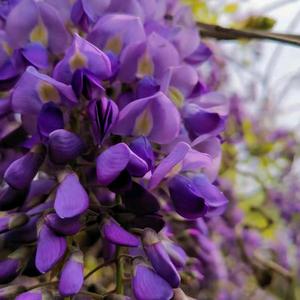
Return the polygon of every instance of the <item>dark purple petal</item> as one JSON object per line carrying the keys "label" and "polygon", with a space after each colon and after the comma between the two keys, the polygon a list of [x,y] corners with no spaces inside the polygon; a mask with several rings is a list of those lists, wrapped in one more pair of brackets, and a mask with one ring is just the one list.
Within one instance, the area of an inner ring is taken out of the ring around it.
{"label": "dark purple petal", "polygon": [[9,186],[6,186],[8,187],[2,189],[0,193],[0,210],[3,211],[9,210],[17,207],[22,205],[24,202],[26,198],[28,193],[28,189],[21,190],[17,190]]}
{"label": "dark purple petal", "polygon": [[106,239],[110,242],[118,245],[132,247],[137,247],[140,243],[138,238],[121,227],[114,219],[111,218],[109,219],[104,220],[101,230],[102,233],[105,238]]}
{"label": "dark purple petal", "polygon": [[152,96],[145,98],[136,100],[130,103],[122,109],[119,115],[119,119],[113,130],[113,133],[121,135],[133,135],[138,136],[142,135],[147,136],[149,140],[160,144],[165,144],[169,143],[176,138],[179,132],[180,118],[178,111],[175,106],[168,97],[165,96],[161,91]]}
{"label": "dark purple petal", "polygon": [[62,180],[57,190],[55,200],[54,207],[57,214],[60,218],[71,218],[80,215],[86,211],[89,205],[89,198],[87,193],[79,181],[78,176],[74,173],[64,174]]}
{"label": "dark purple petal", "polygon": [[28,187],[38,171],[44,160],[45,156],[45,149],[40,146],[36,146],[23,156],[12,163],[10,165],[7,169],[4,175],[5,181],[12,187],[16,189],[21,189],[19,190],[25,189]]}
{"label": "dark purple petal", "polygon": [[220,133],[220,132],[224,130],[225,123],[223,118],[217,113],[209,112],[202,109],[196,104],[189,104],[184,107],[183,117],[185,126],[189,133],[191,139],[194,139],[201,135],[207,134],[216,135]]}
{"label": "dark purple petal", "polygon": [[0,99],[0,118],[5,116],[11,112],[11,100],[9,99]]}
{"label": "dark purple petal", "polygon": [[88,113],[91,121],[94,140],[96,144],[101,144],[105,137],[110,133],[113,126],[117,120],[119,111],[118,106],[113,101],[104,97],[99,100],[94,100],[89,102],[88,109]]}
{"label": "dark purple petal", "polygon": [[143,98],[151,96],[159,91],[160,87],[154,77],[150,76],[145,76],[138,82],[137,91],[137,98]]}
{"label": "dark purple petal", "polygon": [[193,178],[193,182],[197,188],[202,198],[205,199],[205,203],[206,203],[208,207],[208,211],[206,215],[207,216],[211,216],[218,215],[224,212],[225,209],[228,203],[228,200],[220,190],[208,180],[206,176],[202,174],[199,174]]}
{"label": "dark purple petal", "polygon": [[190,219],[196,219],[205,215],[207,211],[207,206],[204,199],[201,196],[196,186],[191,179],[180,175],[177,175],[170,180],[169,185],[169,189],[171,198],[174,206],[177,213],[185,218]]}
{"label": "dark purple petal", "polygon": [[47,51],[45,47],[39,43],[27,43],[24,48],[21,50],[22,54],[28,62],[38,68],[45,69],[48,67],[48,55]]}
{"label": "dark purple petal", "polygon": [[58,234],[61,235],[73,235],[80,231],[81,225],[79,218],[79,217],[61,219],[54,213],[50,213],[52,214],[48,214],[45,218],[45,222],[49,228],[50,228]]}
{"label": "dark purple petal", "polygon": [[156,232],[149,228],[148,228],[143,231],[142,240],[145,252],[152,265],[156,272],[170,284],[173,288],[177,288],[180,283],[180,277],[176,269],[166,251]]}
{"label": "dark purple petal", "polygon": [[17,277],[22,269],[23,266],[29,254],[29,249],[24,247],[21,247],[15,251],[8,256],[7,258],[3,259],[0,260],[0,284],[4,284],[8,283]]}
{"label": "dark purple petal", "polygon": [[41,229],[40,229],[37,247],[36,260],[35,259],[37,269],[42,273],[45,273],[52,269],[52,268],[63,256],[67,248],[67,244],[65,238],[56,235],[47,225],[43,225]]}
{"label": "dark purple petal", "polygon": [[11,230],[5,234],[5,241],[7,241],[10,243],[19,245],[21,243],[31,243],[35,241],[37,237],[36,226],[39,216],[34,216],[36,217],[31,217],[28,223],[23,226],[20,227],[13,230]]}
{"label": "dark purple petal", "polygon": [[135,182],[132,182],[131,188],[127,191],[122,194],[122,199],[124,203],[126,208],[138,215],[150,214],[153,213],[157,212],[160,208],[159,202],[158,201],[153,194],[152,194],[139,184]]}
{"label": "dark purple petal", "polygon": [[57,164],[65,164],[74,160],[80,155],[81,155],[85,148],[84,144],[80,137],[74,133],[68,131],[63,129],[59,129],[52,132],[49,136],[49,140],[48,144],[49,154],[51,161]]}
{"label": "dark purple petal", "polygon": [[165,225],[165,221],[164,221],[162,216],[155,214],[149,214],[151,215],[136,216],[130,223],[130,227],[134,228],[138,228],[142,229],[147,228],[151,228],[157,232],[159,232],[163,229]]}
{"label": "dark purple petal", "polygon": [[137,300],[170,300],[173,296],[173,291],[171,286],[162,278],[149,267],[143,264],[139,264],[135,266],[134,273],[132,280],[132,287],[134,295]]}
{"label": "dark purple petal", "polygon": [[52,102],[48,102],[43,105],[40,112],[38,116],[38,120],[37,129],[42,139],[44,138],[46,139],[48,138],[50,133],[57,129],[65,128],[64,127],[64,123],[63,114],[59,107],[54,103]]}
{"label": "dark purple petal", "polygon": [[83,268],[83,255],[81,251],[77,250],[78,251],[74,251],[64,265],[64,266],[61,272],[58,288],[61,295],[67,297],[65,296],[70,296],[78,293],[80,290],[82,286],[84,281]]}
{"label": "dark purple petal", "polygon": [[21,209],[23,210],[21,211],[26,211],[34,207],[35,207],[46,199],[51,191],[54,187],[56,183],[56,181],[49,179],[48,179],[43,178],[32,181],[31,183],[28,195],[27,194],[26,200],[24,204]]}
{"label": "dark purple petal", "polygon": [[21,265],[19,260],[17,259],[8,258],[6,259],[1,259],[0,262],[0,284],[6,284],[10,282],[18,276]]}
{"label": "dark purple petal", "polygon": [[147,162],[149,170],[153,170],[154,166],[154,162],[155,160],[154,155],[151,144],[149,141],[146,137],[142,136],[132,141],[129,146],[132,151],[146,162]]}

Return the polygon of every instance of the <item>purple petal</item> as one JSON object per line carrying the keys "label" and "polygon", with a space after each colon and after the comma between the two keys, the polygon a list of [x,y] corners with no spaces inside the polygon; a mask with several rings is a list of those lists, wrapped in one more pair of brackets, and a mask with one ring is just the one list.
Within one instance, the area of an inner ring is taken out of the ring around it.
{"label": "purple petal", "polygon": [[56,66],[53,75],[56,80],[69,84],[71,83],[73,74],[76,70],[82,69],[93,75],[99,80],[106,79],[111,76],[111,68],[110,61],[106,54],[89,42],[82,38],[77,34],[75,33],[73,43],[67,52],[65,56]]}
{"label": "purple petal", "polygon": [[154,32],[148,36],[148,48],[149,54],[152,59],[154,66],[154,78],[161,79],[170,66],[171,67],[179,65],[180,61],[179,55],[175,47],[167,40],[158,34]]}
{"label": "purple petal", "polygon": [[179,142],[168,156],[163,159],[154,171],[149,183],[149,189],[153,189],[158,186],[161,181],[171,172],[174,167],[178,166],[180,171],[182,165],[177,165],[179,164],[183,161],[188,152],[191,148],[187,143],[183,142]]}
{"label": "purple petal", "polygon": [[134,270],[134,274],[132,280],[132,287],[134,295],[137,300],[151,300],[155,299],[164,300],[170,300],[173,296],[173,291],[171,287],[167,282],[151,269],[145,265],[139,263]]}
{"label": "purple petal", "polygon": [[52,214],[48,214],[45,218],[45,222],[49,228],[50,228],[54,231],[59,235],[73,235],[80,231],[81,225],[79,218],[79,217],[61,219],[54,213],[50,213]]}
{"label": "purple petal", "polygon": [[0,191],[0,210],[3,211],[9,210],[17,207],[22,205],[24,202],[28,193],[28,189],[20,190],[13,189],[12,187],[8,186]]}
{"label": "purple petal", "polygon": [[198,189],[191,179],[180,175],[178,175],[170,180],[169,185],[169,189],[171,198],[174,206],[177,213],[185,218],[190,219],[196,219],[205,215],[207,211],[207,206],[204,200],[199,193]]}
{"label": "purple petal", "polygon": [[175,139],[179,132],[180,120],[179,114],[175,106],[161,91],[152,96],[145,98],[136,100],[130,103],[122,109],[119,115],[119,119],[113,130],[114,134],[125,135],[143,135],[148,137],[152,141],[161,144],[166,144]]}
{"label": "purple petal", "polygon": [[42,106],[42,102],[52,101],[56,103],[62,103],[66,105],[73,105],[77,103],[76,97],[71,87],[59,82],[48,76],[44,74],[38,72],[34,67],[31,66],[26,69],[16,86],[12,95],[12,106],[14,111],[27,114],[37,114],[40,110]]}
{"label": "purple petal", "polygon": [[140,243],[138,238],[121,227],[116,221],[111,218],[110,219],[106,219],[103,223],[101,230],[102,233],[105,238],[110,242],[118,245],[132,247],[137,247]]}
{"label": "purple petal", "polygon": [[175,267],[169,257],[165,249],[156,232],[149,228],[143,231],[142,239],[145,252],[152,265],[156,272],[170,284],[173,288],[177,288],[180,283],[180,277]]}
{"label": "purple petal", "polygon": [[100,15],[101,16],[103,14],[110,4],[110,0],[104,0],[100,1],[96,0],[81,0],[83,9],[84,10],[86,14],[92,22],[96,22]]}
{"label": "purple petal", "polygon": [[162,242],[171,260],[176,267],[177,268],[182,268],[186,265],[188,258],[187,254],[186,253],[181,247],[176,244],[172,242],[167,240],[163,240]]}
{"label": "purple petal", "polygon": [[148,167],[147,163],[132,152],[128,146],[124,143],[120,143],[111,147],[99,155],[97,159],[97,176],[99,184],[107,185],[111,183],[120,175],[122,171],[128,168],[129,172],[134,176],[142,176],[148,171]]}
{"label": "purple petal", "polygon": [[7,183],[12,187],[16,189],[24,189],[28,187],[38,171],[44,160],[45,156],[45,149],[39,146],[36,146],[30,151],[26,154],[20,158],[11,163],[4,174],[4,178]]}
{"label": "purple petal", "polygon": [[62,112],[57,105],[52,102],[48,102],[43,105],[39,114],[37,128],[40,135],[42,139],[44,138],[48,138],[50,133],[57,129],[65,128],[64,127],[64,123],[63,114]]}
{"label": "purple petal", "polygon": [[56,9],[47,3],[43,2],[38,2],[38,6],[41,18],[47,30],[47,38],[48,46],[53,54],[60,54],[64,52],[68,45],[69,40],[69,35]]}
{"label": "purple petal", "polygon": [[145,34],[143,25],[140,19],[134,16],[127,15],[121,14],[107,14],[99,19],[88,36],[88,40],[98,47],[100,49],[110,50],[118,54],[125,47],[129,44],[145,40]]}
{"label": "purple petal", "polygon": [[0,217],[0,233],[2,233],[21,227],[27,223],[28,223],[29,219],[29,217],[24,213],[11,213],[13,214],[8,214]]}
{"label": "purple petal", "polygon": [[59,129],[52,132],[49,136],[49,142],[48,144],[49,154],[51,161],[57,164],[64,164],[70,162],[74,160],[84,151],[85,147],[84,143],[79,136],[73,133],[63,129]]}
{"label": "purple petal", "polygon": [[210,183],[210,182],[205,175],[201,174],[199,174],[193,178],[193,182],[196,186],[198,189],[200,196],[205,199],[205,203],[208,205],[209,209],[207,214],[205,215],[209,216],[218,215],[224,212],[224,210],[226,207],[228,203],[227,199],[221,191],[214,185]]}
{"label": "purple petal", "polygon": [[0,262],[0,284],[6,284],[10,282],[18,276],[20,269],[21,265],[20,260],[12,258],[7,258],[5,259],[1,259]]}
{"label": "purple petal", "polygon": [[9,99],[0,99],[0,118],[5,116],[11,112],[11,100]]}
{"label": "purple petal", "polygon": [[20,294],[16,297],[16,300],[43,300],[43,293],[41,291],[35,290],[36,291],[31,291]]}
{"label": "purple petal", "polygon": [[137,98],[143,98],[151,96],[159,91],[160,87],[156,80],[151,76],[145,76],[138,82],[137,91]]}
{"label": "purple petal", "polygon": [[36,261],[35,259],[37,269],[42,273],[45,273],[52,269],[52,268],[63,256],[67,248],[67,244],[65,238],[58,236],[50,229],[45,225],[43,225],[39,233],[39,237],[37,246]]}
{"label": "purple petal", "polygon": [[105,185],[110,184],[113,180],[117,178],[120,173],[126,168],[129,162],[130,158],[130,151],[127,145],[123,143],[120,143],[109,148],[105,151],[100,154],[97,159],[97,178],[99,183]]}
{"label": "purple petal", "polygon": [[146,137],[142,136],[132,141],[129,146],[132,151],[146,162],[147,162],[148,166],[148,169],[151,170],[154,168],[154,159],[155,161],[154,154],[152,148],[152,147],[149,141]]}
{"label": "purple petal", "polygon": [[25,47],[21,50],[22,54],[28,62],[38,68],[45,69],[48,67],[48,55],[47,51],[44,47],[44,46],[39,43],[29,43],[25,45]]}
{"label": "purple petal", "polygon": [[89,199],[87,193],[83,187],[80,183],[78,177],[75,173],[70,173],[65,175],[57,190],[55,200],[54,207],[56,212],[60,218],[71,218],[79,215],[85,212],[89,205]]}
{"label": "purple petal", "polygon": [[33,181],[32,180],[30,187],[29,192],[27,195],[26,200],[24,204],[21,208],[22,211],[26,211],[37,205],[41,202],[43,202],[48,195],[52,190],[54,187],[56,183],[57,182],[51,179],[38,179]]}
{"label": "purple petal", "polygon": [[58,288],[61,295],[67,297],[65,296],[70,296],[78,293],[80,290],[82,286],[84,281],[83,268],[83,255],[80,250],[72,253],[70,257],[65,264],[61,272]]}
{"label": "purple petal", "polygon": [[8,16],[6,22],[6,30],[9,40],[13,47],[18,48],[22,47],[26,43],[29,36],[31,32],[36,25],[38,21],[38,9],[35,1],[31,0],[24,0],[17,4],[13,9]]}
{"label": "purple petal", "polygon": [[216,135],[223,131],[225,125],[224,120],[218,113],[214,113],[208,112],[202,109],[196,104],[189,104],[184,107],[183,117],[185,126],[189,133],[191,139],[194,139],[201,135],[208,134],[212,135]]}
{"label": "purple petal", "polygon": [[207,60],[211,57],[212,53],[212,52],[208,46],[205,43],[201,42],[196,50],[189,56],[185,58],[185,61],[191,64],[200,64]]}

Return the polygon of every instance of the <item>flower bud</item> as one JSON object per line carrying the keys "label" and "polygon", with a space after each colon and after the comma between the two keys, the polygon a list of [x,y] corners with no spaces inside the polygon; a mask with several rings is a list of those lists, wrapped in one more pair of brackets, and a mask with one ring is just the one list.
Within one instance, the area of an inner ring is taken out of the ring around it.
{"label": "flower bud", "polygon": [[0,218],[0,233],[3,233],[16,228],[20,227],[24,225],[29,221],[29,217],[24,213],[15,213],[11,214],[7,214],[1,217]]}
{"label": "flower bud", "polygon": [[63,256],[67,248],[67,244],[65,238],[57,235],[46,225],[44,224],[40,230],[39,235],[37,246],[37,250],[35,262],[37,268],[41,273],[45,273],[52,269],[52,268]]}
{"label": "flower bud", "polygon": [[134,235],[130,233],[121,227],[114,219],[110,218],[111,219],[105,219],[102,226],[101,231],[104,237],[110,242],[118,245],[132,247],[137,247],[139,244],[139,239]]}
{"label": "flower bud", "polygon": [[9,186],[5,187],[0,193],[0,210],[3,211],[10,210],[22,205],[24,202],[28,193],[28,189],[17,190]]}
{"label": "flower bud", "polygon": [[149,267],[143,264],[139,263],[135,265],[133,274],[132,283],[132,287],[133,293],[136,299],[137,300],[146,300],[159,299],[170,300],[173,296],[173,291],[171,286],[162,278]]}
{"label": "flower bud", "polygon": [[14,252],[10,254],[7,258],[3,259],[0,260],[0,284],[6,284],[10,282],[18,276],[29,253],[29,252],[28,248],[21,247],[23,248],[18,249]]}
{"label": "flower bud", "polygon": [[72,172],[73,173],[67,173],[62,175],[60,180],[61,182],[57,190],[55,199],[54,208],[57,214],[61,218],[71,218],[80,215],[85,212],[89,205],[89,198],[87,193],[81,184],[78,177],[76,173]]}
{"label": "flower bud", "polygon": [[145,252],[152,265],[156,272],[170,284],[173,288],[177,288],[180,283],[180,277],[178,273],[166,251],[156,232],[149,228],[147,228],[143,231],[142,240]]}
{"label": "flower bud", "polygon": [[4,178],[7,183],[12,187],[20,190],[25,189],[28,187],[38,171],[44,160],[45,156],[45,150],[43,146],[40,145],[33,147],[30,151],[20,158],[11,163],[4,174]]}
{"label": "flower bud", "polygon": [[79,136],[73,133],[63,129],[59,129],[52,132],[49,136],[49,154],[51,161],[57,164],[65,164],[75,159],[83,152],[85,147],[83,142]]}
{"label": "flower bud", "polygon": [[84,281],[83,266],[83,255],[81,251],[79,250],[75,250],[77,251],[74,251],[66,262],[61,272],[61,273],[59,281],[59,291],[62,296],[70,296],[78,293],[82,286]]}

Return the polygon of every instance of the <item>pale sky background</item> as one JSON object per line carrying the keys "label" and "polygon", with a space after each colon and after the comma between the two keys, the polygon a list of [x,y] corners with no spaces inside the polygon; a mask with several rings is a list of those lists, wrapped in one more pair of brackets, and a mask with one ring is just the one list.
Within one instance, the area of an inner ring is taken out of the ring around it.
{"label": "pale sky background", "polygon": [[[281,126],[290,128],[300,132],[300,47],[293,46],[281,43],[265,41],[257,43],[251,43],[259,53],[259,57],[253,57],[253,48],[247,52],[249,45],[241,46],[236,46],[236,43],[226,43],[226,50],[228,47],[228,55],[232,54],[233,59],[241,63],[241,65],[234,64],[232,68],[236,70],[231,72],[235,78],[235,82],[241,93],[245,92],[245,86],[252,84],[257,90],[256,98],[248,94],[247,100],[254,102],[255,109],[260,108],[266,100],[266,95],[269,95],[268,108],[269,114],[266,121],[275,126]],[[254,14],[261,14],[269,16],[277,20],[276,24],[272,31],[300,34],[300,0],[238,0],[242,12],[248,15],[250,11]],[[242,65],[246,61],[249,54],[249,62],[251,62],[248,68]],[[244,51],[239,51],[238,47],[243,47]],[[267,72],[270,75],[266,76]],[[243,54],[239,57],[240,53]]]}

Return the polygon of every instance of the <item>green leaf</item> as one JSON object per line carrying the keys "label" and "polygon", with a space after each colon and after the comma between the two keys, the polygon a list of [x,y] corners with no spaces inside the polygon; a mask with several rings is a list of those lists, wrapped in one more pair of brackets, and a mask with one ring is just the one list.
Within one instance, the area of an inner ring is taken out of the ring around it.
{"label": "green leaf", "polygon": [[230,3],[229,3],[224,6],[223,11],[224,13],[229,14],[233,14],[237,12],[238,8],[239,8],[238,3],[232,3],[234,2]]}

